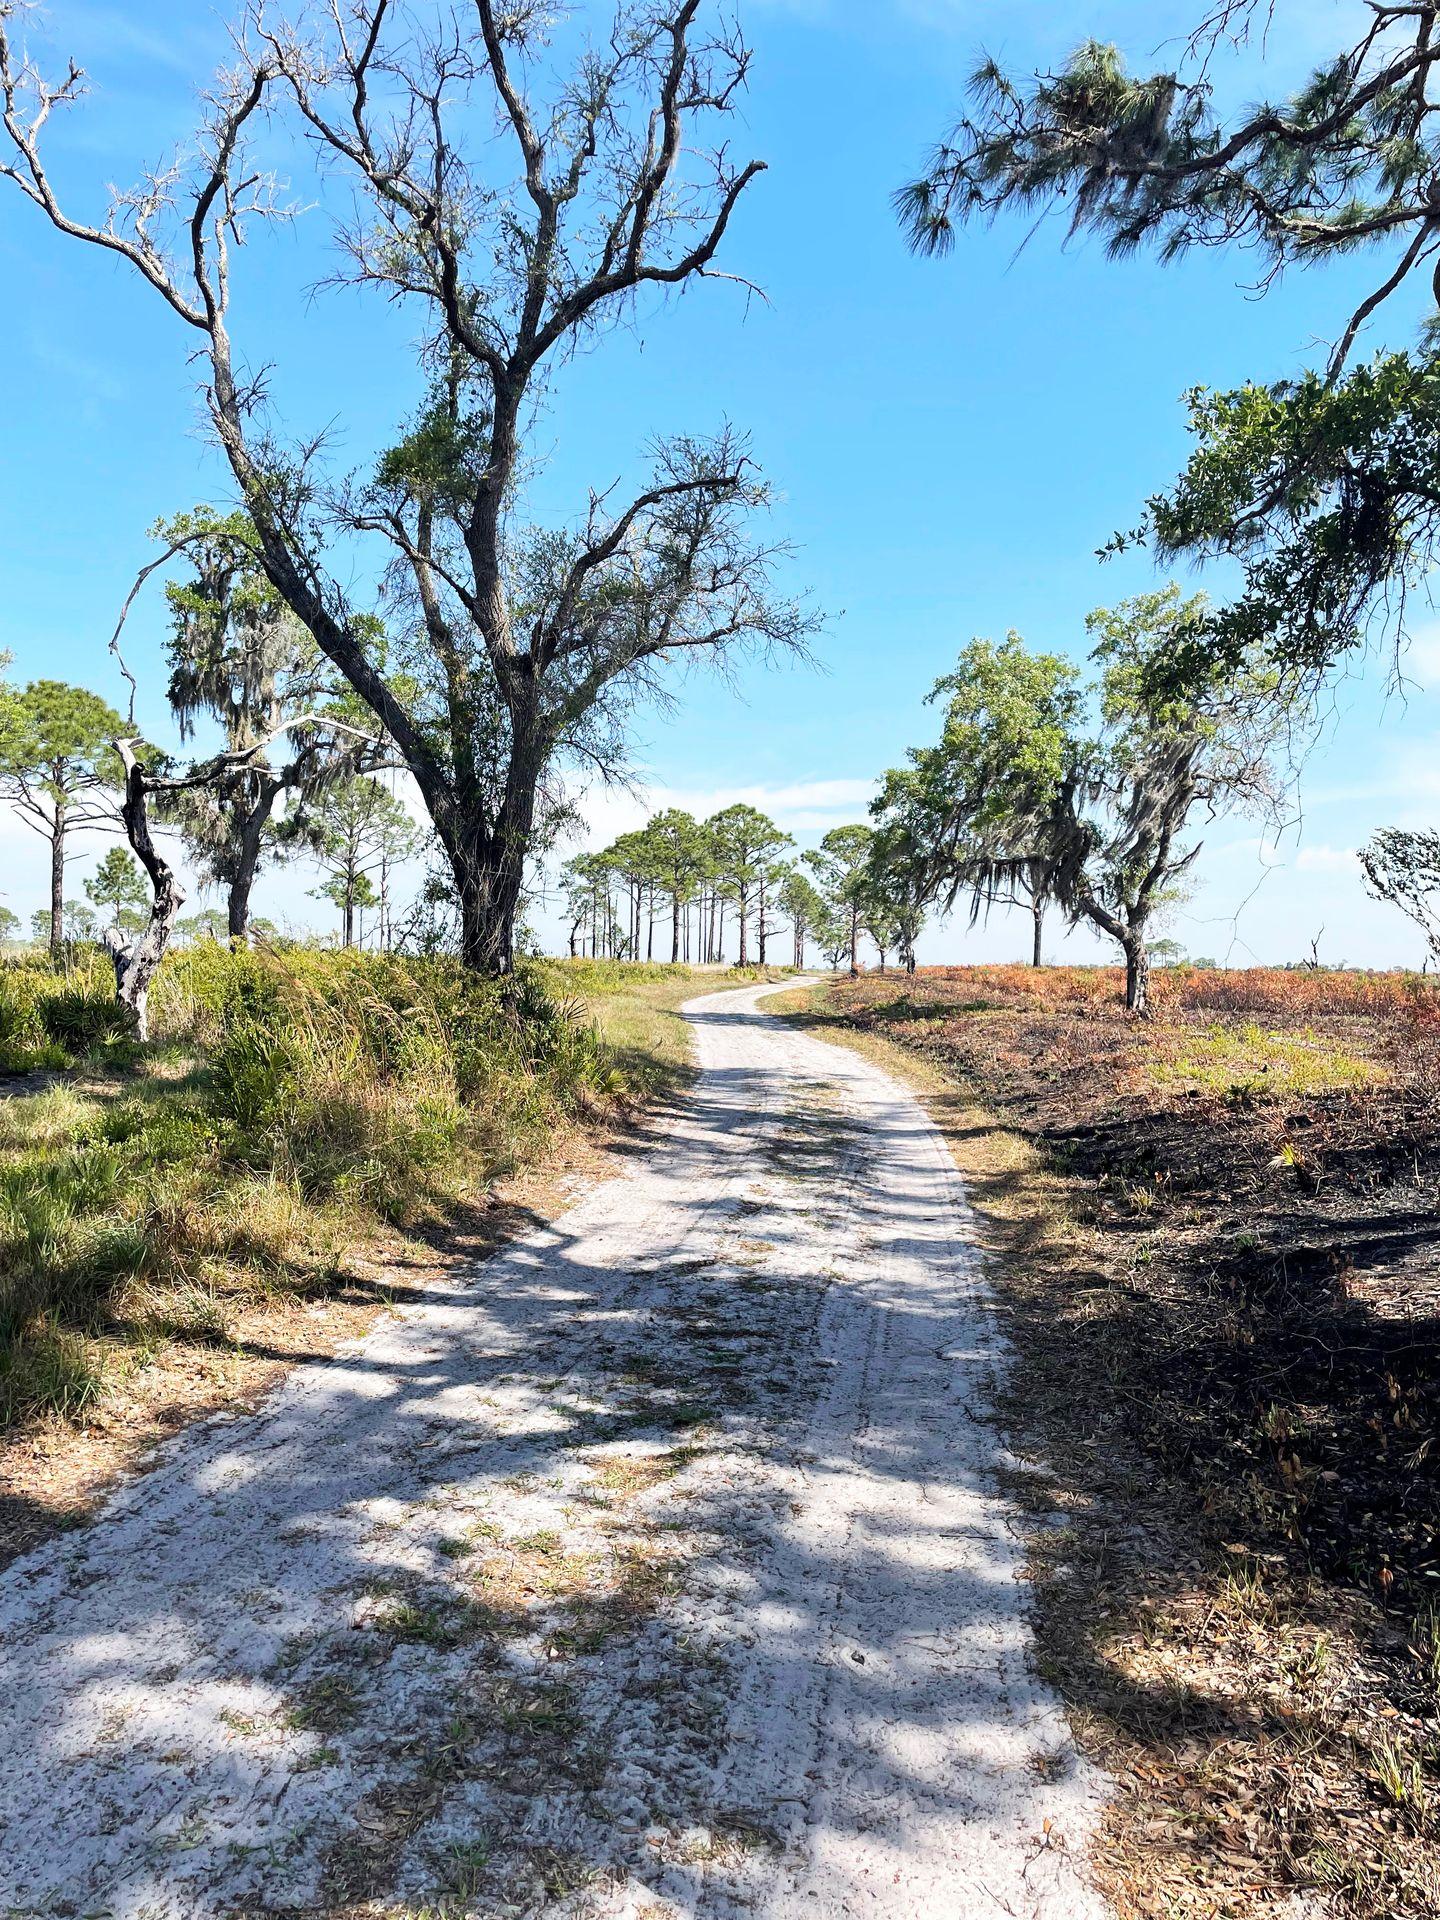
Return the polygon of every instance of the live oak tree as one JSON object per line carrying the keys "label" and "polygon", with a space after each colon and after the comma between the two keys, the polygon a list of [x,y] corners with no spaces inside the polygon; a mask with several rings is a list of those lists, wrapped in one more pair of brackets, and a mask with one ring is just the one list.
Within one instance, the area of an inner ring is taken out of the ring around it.
{"label": "live oak tree", "polygon": [[945,702],[939,739],[932,745],[910,751],[908,767],[887,772],[872,810],[881,838],[876,854],[905,916],[913,918],[934,902],[950,910],[963,892],[972,896],[972,920],[996,904],[1023,905],[1031,916],[1033,960],[1039,966],[1045,907],[1055,894],[1056,860],[1048,844],[1031,833],[1028,822],[1048,817],[1071,766],[1081,709],[1075,665],[1058,654],[1033,653],[1013,630],[1002,643],[976,638],[962,650],[954,670],[935,683],[928,700]]}
{"label": "live oak tree", "polygon": [[95,693],[57,681],[42,679],[30,683],[7,700],[0,716],[0,794],[10,801],[19,818],[49,844],[50,894],[48,941],[52,956],[59,957],[66,937],[64,922],[64,869],[73,832],[118,825],[116,793],[122,771],[112,743],[125,730],[120,715]]}
{"label": "live oak tree", "polygon": [[[1073,922],[1086,921],[1117,942],[1126,958],[1126,1005],[1139,1015],[1148,1009],[1149,937],[1157,913],[1170,901],[1201,850],[1187,835],[1197,817],[1273,808],[1278,787],[1271,756],[1286,727],[1288,708],[1274,675],[1253,661],[1240,672],[1212,663],[1205,681],[1178,692],[1170,680],[1170,661],[1208,612],[1202,595],[1186,600],[1174,584],[1091,614],[1087,622],[1100,675],[1084,694],[1072,666],[1058,655],[1029,655],[1013,634],[1001,649],[974,642],[938,688],[949,696],[940,745],[911,752],[911,767],[888,777],[880,808],[881,829],[903,823],[916,840],[918,868],[942,901],[968,889],[979,903],[1002,897],[1026,871],[1043,874],[1045,891]],[[1028,686],[1032,698],[1009,696]]]}
{"label": "live oak tree", "polygon": [[[170,615],[168,700],[185,739],[205,717],[219,725],[232,760],[222,779],[178,790],[169,808],[205,880],[225,888],[229,939],[248,938],[252,892],[262,862],[295,849],[308,802],[335,780],[385,763],[386,748],[372,721],[264,574],[254,527],[244,513],[219,514],[202,505],[155,528],[170,554],[183,553],[189,566],[186,576],[165,586]],[[327,718],[351,723],[338,731]]]}
{"label": "live oak tree", "polygon": [[[814,629],[811,615],[772,590],[778,547],[753,525],[769,497],[739,433],[676,436],[654,446],[652,479],[626,502],[600,483],[575,521],[542,527],[526,523],[522,496],[535,462],[528,436],[558,368],[606,329],[639,315],[642,296],[687,286],[711,273],[735,209],[762,163],[736,164],[724,134],[745,86],[751,53],[730,25],[702,25],[702,0],[623,12],[542,96],[529,87],[545,62],[550,20],[538,6],[401,9],[389,0],[304,10],[297,28],[277,26],[256,2],[236,12],[232,61],[210,90],[189,156],[115,195],[97,220],[63,205],[41,151],[42,130],[86,91],[79,66],[49,81],[17,45],[24,0],[0,0],[0,92],[8,151],[0,171],[60,232],[125,259],[197,348],[206,407],[275,592],[375,714],[414,776],[454,874],[464,959],[476,968],[507,972],[539,791],[552,762],[615,756],[628,710],[658,688],[665,663],[745,646],[794,648]],[[263,129],[267,148],[295,129],[322,160],[321,192],[337,238],[337,278],[413,310],[422,390],[400,437],[367,474],[338,472],[323,436],[286,434],[270,402],[261,340],[250,359],[232,331],[232,277],[257,226],[293,214],[257,145]],[[403,678],[376,647],[372,614],[348,582],[384,574],[387,626],[414,634]],[[506,180],[501,147],[474,137],[498,126],[514,164]]]}
{"label": "live oak tree", "polygon": [[1203,595],[1185,599],[1174,584],[1090,614],[1086,624],[1101,671],[1096,696],[1100,729],[1094,739],[1076,741],[1067,774],[1044,817],[1033,823],[1035,844],[1051,865],[1056,896],[1073,920],[1085,919],[1118,942],[1126,960],[1126,1007],[1139,1015],[1148,1011],[1150,929],[1158,912],[1173,898],[1202,849],[1185,838],[1196,816],[1212,819],[1223,812],[1273,814],[1280,789],[1272,757],[1287,728],[1288,701],[1263,663],[1211,663],[1205,677],[1177,691],[1170,672],[1176,649],[1207,613]]}
{"label": "live oak tree", "polygon": [[1229,555],[1241,564],[1243,587],[1232,603],[1216,609],[1170,664],[1174,683],[1203,677],[1213,661],[1236,666],[1260,648],[1301,690],[1314,686],[1336,660],[1378,627],[1403,640],[1407,595],[1440,563],[1440,355],[1381,354],[1332,381],[1319,373],[1224,393],[1194,392],[1189,399],[1192,457],[1171,489],[1148,500],[1145,518],[1133,534],[1115,537],[1113,549],[1147,538],[1159,559]]}
{"label": "live oak tree", "polygon": [[1293,98],[1220,113],[1210,74],[1223,42],[1269,14],[1264,0],[1222,0],[1201,19],[1174,70],[1132,74],[1114,47],[1089,41],[1056,70],[1018,78],[987,59],[975,74],[967,113],[897,200],[913,244],[932,253],[950,247],[958,224],[1014,208],[1028,217],[1059,208],[1074,232],[1098,234],[1113,255],[1152,246],[1167,261],[1192,247],[1244,248],[1268,285],[1284,268],[1367,251],[1377,257],[1358,302],[1341,310],[1323,369],[1268,385],[1190,396],[1195,452],[1174,492],[1155,496],[1137,535],[1152,538],[1159,558],[1224,552],[1241,561],[1244,587],[1233,605],[1215,610],[1170,667],[1173,682],[1202,681],[1214,659],[1236,670],[1262,645],[1272,663],[1309,684],[1381,618],[1402,627],[1405,591],[1440,559],[1440,370],[1433,310],[1416,349],[1351,366],[1359,333],[1389,298],[1416,280],[1440,306],[1440,2],[1429,0],[1355,0],[1351,35],[1336,15],[1336,49]]}

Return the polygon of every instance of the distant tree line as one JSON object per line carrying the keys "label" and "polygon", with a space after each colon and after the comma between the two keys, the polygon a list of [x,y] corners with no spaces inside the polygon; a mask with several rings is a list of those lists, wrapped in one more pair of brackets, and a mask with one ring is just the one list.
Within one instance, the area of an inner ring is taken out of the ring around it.
{"label": "distant tree line", "polygon": [[578,854],[564,864],[560,876],[570,956],[669,961],[673,964],[719,964],[733,948],[738,964],[804,966],[812,948],[830,965],[859,970],[862,936],[872,944],[882,970],[893,952],[912,971],[922,914],[894,895],[900,869],[885,858],[886,838],[863,823],[828,830],[816,848],[795,855],[793,838],[753,805],[735,804],[702,821],[679,809],[667,809],[599,851]]}

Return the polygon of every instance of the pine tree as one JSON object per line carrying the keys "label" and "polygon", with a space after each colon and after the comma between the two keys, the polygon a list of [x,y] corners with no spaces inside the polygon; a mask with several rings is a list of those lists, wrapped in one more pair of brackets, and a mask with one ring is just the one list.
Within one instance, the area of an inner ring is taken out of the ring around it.
{"label": "pine tree", "polygon": [[7,700],[0,723],[0,793],[9,799],[20,819],[48,843],[50,854],[50,895],[48,939],[52,957],[59,957],[65,940],[64,871],[72,833],[118,824],[115,790],[123,775],[112,743],[126,731],[120,715],[98,696],[85,689],[52,680],[36,680]]}

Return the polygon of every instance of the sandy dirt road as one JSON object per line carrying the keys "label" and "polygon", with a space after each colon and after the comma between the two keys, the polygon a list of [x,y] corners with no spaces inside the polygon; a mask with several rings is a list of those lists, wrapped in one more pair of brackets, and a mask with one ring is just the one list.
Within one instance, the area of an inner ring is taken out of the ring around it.
{"label": "sandy dirt road", "polygon": [[1030,1675],[1015,1518],[990,1478],[1002,1445],[986,1415],[996,1350],[958,1183],[941,1141],[911,1096],[867,1061],[780,1024],[748,988],[691,1003],[702,1076],[685,1106],[638,1145],[631,1169],[471,1272],[409,1299],[347,1355],[296,1372],[262,1411],[183,1436],[89,1528],[15,1563],[0,1582],[0,1912],[141,1919],[246,1914],[725,1916],[1068,1920],[1104,1914],[1082,1870],[1100,1786],[1076,1758],[1058,1708]]}

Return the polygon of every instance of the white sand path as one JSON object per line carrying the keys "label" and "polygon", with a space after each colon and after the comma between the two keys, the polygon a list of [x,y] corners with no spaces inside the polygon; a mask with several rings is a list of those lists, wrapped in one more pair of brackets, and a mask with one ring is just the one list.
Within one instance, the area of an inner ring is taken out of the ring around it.
{"label": "white sand path", "polygon": [[718,1916],[1102,1920],[1083,1866],[1102,1785],[1077,1758],[1056,1702],[1031,1674],[1017,1514],[994,1484],[1002,1445],[988,1416],[997,1348],[958,1176],[917,1100],[869,1061],[769,1018],[760,988],[713,994],[689,1006],[702,1072],[694,1092],[638,1144],[631,1168],[467,1274],[433,1282],[337,1360],[299,1368],[261,1411],[182,1435],[87,1528],[16,1562],[0,1581],[0,1912],[147,1920],[243,1914]]}

